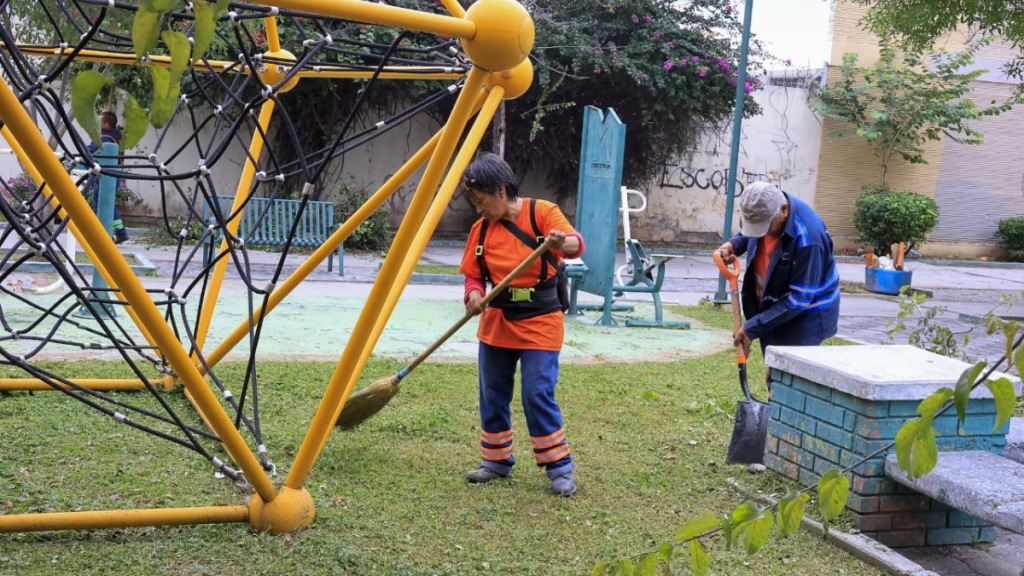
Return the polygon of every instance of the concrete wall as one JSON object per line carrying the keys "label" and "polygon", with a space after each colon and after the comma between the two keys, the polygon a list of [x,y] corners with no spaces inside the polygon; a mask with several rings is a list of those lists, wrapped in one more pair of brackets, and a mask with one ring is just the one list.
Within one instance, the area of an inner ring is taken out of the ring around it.
{"label": "concrete wall", "polygon": [[[888,180],[892,189],[913,191],[935,199],[939,207],[939,223],[926,244],[918,249],[925,255],[970,257],[999,255],[1002,251],[994,234],[1000,219],[1024,213],[1021,160],[1023,154],[1014,136],[1024,127],[1024,111],[1018,107],[1009,113],[974,124],[985,136],[985,143],[978,146],[962,145],[946,140],[925,145],[927,164],[914,165],[898,160],[890,164]],[[849,126],[827,119],[824,124],[815,201],[816,210],[822,215],[839,248],[854,246],[857,234],[850,221],[854,202],[861,192],[861,184],[879,184],[881,175],[880,163],[863,140],[853,136],[834,138],[828,135]],[[877,38],[861,28],[860,22],[865,10],[863,6],[843,0],[835,5],[833,46],[828,73],[828,82],[837,82],[844,52],[856,52],[859,56],[858,66],[867,67],[878,61]],[[1001,74],[1002,65],[1017,53],[1010,45],[995,43],[979,52],[975,68],[990,70],[973,84],[972,98],[981,108],[1006,98],[1016,87]],[[973,36],[965,28],[940,40],[939,44],[952,52],[960,51]]]}
{"label": "concrete wall", "polygon": [[[646,213],[631,218],[632,236],[643,241],[720,243],[724,219],[732,130],[731,123],[723,129],[708,135],[699,146],[674,162],[665,166],[658,186],[647,190],[648,206]],[[809,93],[806,89],[772,85],[766,78],[766,89],[754,95],[764,113],[746,120],[742,123],[737,194],[741,195],[745,186],[757,181],[769,181],[801,199],[813,204],[822,126],[807,105]],[[738,209],[733,220],[733,230],[738,226]],[[630,162],[628,149],[625,161]]]}

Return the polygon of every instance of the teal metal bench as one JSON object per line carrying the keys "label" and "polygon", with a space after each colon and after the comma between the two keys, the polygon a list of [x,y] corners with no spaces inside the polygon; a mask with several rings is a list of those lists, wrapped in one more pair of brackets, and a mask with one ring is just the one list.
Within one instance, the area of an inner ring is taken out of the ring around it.
{"label": "teal metal bench", "polygon": [[[299,210],[300,200],[257,198],[250,198],[238,218],[239,226],[236,236],[244,239],[246,245],[276,247],[284,247]],[[322,245],[335,230],[333,203],[326,201],[308,201],[303,211],[291,246],[316,248]],[[235,197],[217,196],[221,211],[225,218],[230,217]],[[204,250],[203,264],[207,266],[211,252],[212,238],[207,240],[207,250]],[[204,218],[206,222],[216,222],[208,203],[204,209]],[[338,247],[339,275],[343,274],[342,245]],[[333,251],[328,260],[328,272],[332,271],[334,255]],[[223,234],[216,234],[216,241],[219,245]]]}

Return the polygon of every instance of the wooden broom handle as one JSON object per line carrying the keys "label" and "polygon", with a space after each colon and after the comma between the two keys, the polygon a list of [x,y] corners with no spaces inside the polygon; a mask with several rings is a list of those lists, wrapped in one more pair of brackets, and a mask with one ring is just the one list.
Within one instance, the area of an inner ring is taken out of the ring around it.
{"label": "wooden broom handle", "polygon": [[[528,267],[550,249],[549,241],[545,241],[497,285],[481,299],[481,308],[485,307]],[[471,319],[475,314],[467,313],[417,357],[403,370],[403,376],[413,370]]]}

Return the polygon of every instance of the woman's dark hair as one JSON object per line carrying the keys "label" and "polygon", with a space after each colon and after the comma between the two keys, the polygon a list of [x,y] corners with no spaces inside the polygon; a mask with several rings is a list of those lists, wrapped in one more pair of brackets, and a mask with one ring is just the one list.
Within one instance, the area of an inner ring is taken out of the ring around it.
{"label": "woman's dark hair", "polygon": [[493,196],[504,186],[507,199],[514,200],[519,197],[519,191],[517,179],[510,166],[498,155],[484,151],[465,169],[463,176],[463,187],[486,193]]}

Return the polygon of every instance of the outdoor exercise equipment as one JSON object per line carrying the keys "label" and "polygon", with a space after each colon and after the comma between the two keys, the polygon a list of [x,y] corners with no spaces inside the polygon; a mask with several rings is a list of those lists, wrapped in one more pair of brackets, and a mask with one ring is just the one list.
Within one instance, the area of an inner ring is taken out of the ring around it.
{"label": "outdoor exercise equipment", "polygon": [[[54,28],[47,43],[19,43],[17,31],[0,24],[0,122],[0,131],[38,186],[28,199],[17,199],[6,183],[0,196],[0,212],[9,224],[0,234],[0,282],[31,258],[45,258],[69,288],[63,296],[26,296],[0,286],[3,302],[30,307],[39,317],[26,325],[6,316],[0,303],[0,365],[17,367],[26,377],[0,379],[0,390],[55,390],[138,431],[156,435],[200,455],[219,473],[251,494],[245,505],[0,515],[0,532],[231,522],[246,522],[259,531],[283,532],[310,524],[316,511],[304,485],[422,253],[502,99],[520,97],[532,84],[533,21],[515,0],[479,0],[466,11],[456,0],[443,0],[431,13],[354,0],[280,0],[276,6],[233,2],[215,26],[220,52],[193,63],[170,121],[148,154],[89,153],[85,140],[71,120],[58,86],[65,71],[75,61],[131,66],[137,62],[130,36],[115,27],[133,19],[140,6],[97,0],[60,0],[39,3]],[[395,191],[426,165],[386,258],[281,487],[272,480],[277,467],[270,458],[285,453],[266,444],[260,408],[258,352],[263,319]],[[291,275],[283,279],[283,268],[311,190],[331,162],[452,96],[455,101],[446,123]],[[164,198],[175,197],[188,207],[184,227],[173,223],[163,205],[164,224],[179,237],[169,288],[147,288],[134,274],[82,194],[99,175],[157,183]],[[300,82],[362,80],[362,90],[346,122],[329,134],[329,145],[286,163],[266,138],[273,118],[298,151],[301,143],[290,119],[306,110],[290,110],[280,96]],[[270,283],[256,285],[238,220],[254,198],[284,199],[286,178],[302,178],[302,198]],[[443,81],[434,94],[358,132],[352,128],[365,96],[383,81]],[[77,380],[40,361],[66,347],[116,351],[137,375],[130,380]],[[247,318],[216,347],[208,346],[210,326],[229,266],[248,295]],[[222,209],[213,177],[232,148],[244,151],[245,163],[229,210]],[[232,393],[217,364],[244,339],[249,360],[241,389]],[[206,0],[176,3],[160,21],[191,36]],[[87,278],[58,239],[72,233],[95,267],[102,282]],[[179,414],[164,397],[166,388],[182,385],[199,418]],[[89,174],[76,182],[57,158],[42,131],[53,137],[62,156],[89,167]],[[87,322],[70,317],[86,301],[112,307],[117,316],[93,313]],[[171,69],[181,65],[175,59],[150,54],[140,65]],[[184,144],[168,136],[175,119],[192,127]],[[203,243],[213,237],[220,243],[209,263],[202,264]],[[368,41],[362,30],[377,26],[388,42]],[[147,405],[131,396],[107,394],[112,390],[145,391]],[[197,240],[186,233],[193,222],[206,226]],[[134,338],[123,323],[131,320],[143,336]],[[185,149],[198,154],[199,162],[185,161]],[[27,102],[34,106],[39,127],[25,109]],[[294,56],[284,38],[297,39]],[[99,160],[122,162],[115,170]],[[214,223],[202,222],[208,208]]]}

